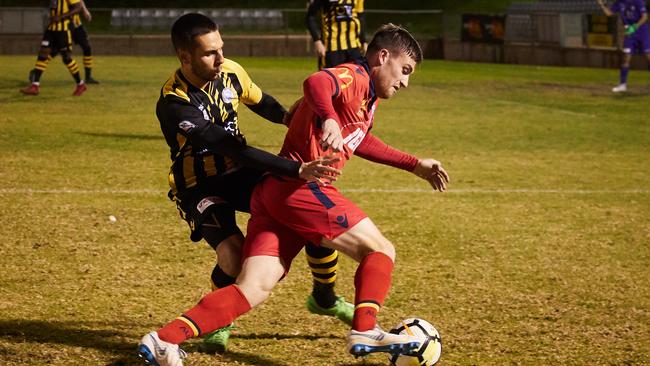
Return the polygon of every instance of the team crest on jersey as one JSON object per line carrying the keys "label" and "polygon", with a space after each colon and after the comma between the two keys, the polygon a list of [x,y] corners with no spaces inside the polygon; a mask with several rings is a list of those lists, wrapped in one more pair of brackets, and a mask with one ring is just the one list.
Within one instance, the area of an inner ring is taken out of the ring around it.
{"label": "team crest on jersey", "polygon": [[232,89],[228,87],[225,87],[222,92],[221,95],[221,99],[222,99],[224,103],[231,103],[231,102],[234,97],[234,93]]}
{"label": "team crest on jersey", "polygon": [[186,132],[188,132],[195,127],[197,126],[188,121],[183,121],[178,124],[179,128]]}

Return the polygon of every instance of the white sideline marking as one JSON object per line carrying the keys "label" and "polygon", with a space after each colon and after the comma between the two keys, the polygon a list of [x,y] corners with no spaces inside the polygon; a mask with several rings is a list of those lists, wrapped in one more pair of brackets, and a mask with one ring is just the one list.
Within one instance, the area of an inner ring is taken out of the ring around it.
{"label": "white sideline marking", "polygon": [[[444,193],[453,194],[649,194],[650,190],[646,189],[599,190],[577,189],[493,189],[472,188],[468,189],[450,189]],[[0,190],[0,194],[110,194],[147,194],[162,195],[166,196],[167,191],[162,191],[151,189],[98,189],[94,190],[80,189],[69,189],[65,188],[57,189],[32,189],[24,188],[18,189],[6,188]],[[432,189],[418,188],[393,188],[389,189],[379,188],[357,188],[339,189],[344,193],[429,193],[434,191]]]}

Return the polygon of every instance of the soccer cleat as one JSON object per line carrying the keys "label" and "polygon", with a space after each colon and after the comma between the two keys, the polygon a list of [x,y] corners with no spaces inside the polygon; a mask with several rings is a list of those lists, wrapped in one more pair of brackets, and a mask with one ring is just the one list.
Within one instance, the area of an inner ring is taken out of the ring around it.
{"label": "soccer cleat", "polygon": [[39,85],[35,84],[32,83],[31,85],[22,89],[20,89],[20,92],[26,95],[34,95],[34,96],[39,94]]}
{"label": "soccer cleat", "polygon": [[310,295],[307,300],[306,305],[307,309],[313,314],[324,315],[335,317],[351,327],[354,314],[354,305],[345,301],[345,299],[341,296],[337,297],[335,304],[329,308],[324,308],[318,305],[313,295]]}
{"label": "soccer cleat", "polygon": [[353,330],[348,334],[348,342],[347,347],[349,353],[357,357],[367,355],[371,353],[381,352],[393,354],[406,355],[410,355],[417,351],[422,342],[415,336],[403,334],[394,334],[386,332],[376,326],[374,329],[362,332]]}
{"label": "soccer cleat", "polygon": [[29,73],[28,79],[30,83],[33,83],[35,81],[36,77],[36,69],[31,69]]}
{"label": "soccer cleat", "polygon": [[158,336],[157,332],[154,331],[147,334],[141,340],[138,349],[139,356],[143,358],[146,363],[156,366],[183,366],[183,360],[188,356],[178,345],[162,341]]}
{"label": "soccer cleat", "polygon": [[95,79],[91,77],[86,77],[85,79],[85,83],[88,84],[99,84],[100,82]]}
{"label": "soccer cleat", "polygon": [[75,96],[81,96],[87,89],[87,87],[85,83],[83,82],[79,84],[78,84],[72,95]]}
{"label": "soccer cleat", "polygon": [[625,83],[617,85],[613,89],[612,87],[612,92],[616,93],[625,92],[627,91],[627,86]]}
{"label": "soccer cleat", "polygon": [[235,328],[234,324],[229,324],[231,325],[226,326],[204,336],[203,339],[203,343],[199,346],[199,350],[204,353],[213,354],[217,353],[221,354],[225,353],[227,349],[227,345],[231,332]]}

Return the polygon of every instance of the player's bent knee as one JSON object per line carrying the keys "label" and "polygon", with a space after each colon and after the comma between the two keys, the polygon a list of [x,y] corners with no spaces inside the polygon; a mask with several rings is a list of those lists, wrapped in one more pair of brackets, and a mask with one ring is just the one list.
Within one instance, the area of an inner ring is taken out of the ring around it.
{"label": "player's bent knee", "polygon": [[247,258],[242,266],[241,272],[237,278],[236,283],[252,307],[256,306],[266,300],[275,286],[284,274],[284,267],[281,262],[280,258],[271,256],[256,256]]}

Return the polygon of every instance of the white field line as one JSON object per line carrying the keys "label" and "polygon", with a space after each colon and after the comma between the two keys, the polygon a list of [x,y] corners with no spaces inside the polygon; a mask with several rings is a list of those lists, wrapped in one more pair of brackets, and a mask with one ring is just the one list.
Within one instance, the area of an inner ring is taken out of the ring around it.
{"label": "white field line", "polygon": [[516,106],[530,108],[534,108],[551,111],[559,113],[571,115],[576,116],[582,116],[592,118],[598,117],[594,114],[585,113],[581,112],[577,112],[558,108],[525,103],[494,98],[486,98],[486,99],[500,104]]}
{"label": "white field line", "polygon": [[[450,189],[444,193],[453,194],[583,194],[587,195],[592,194],[650,194],[650,189],[591,190],[587,189],[495,189],[472,188],[468,189]],[[69,189],[66,188],[55,189],[4,188],[0,190],[0,194],[91,194],[106,194],[110,195],[115,194],[150,195],[166,195],[168,191],[161,191],[153,189]],[[404,187],[404,188],[357,188],[339,189],[344,193],[430,193],[433,189]]]}

